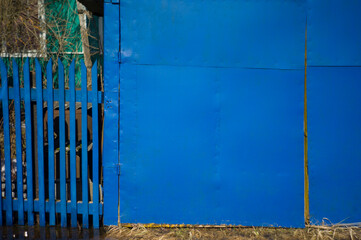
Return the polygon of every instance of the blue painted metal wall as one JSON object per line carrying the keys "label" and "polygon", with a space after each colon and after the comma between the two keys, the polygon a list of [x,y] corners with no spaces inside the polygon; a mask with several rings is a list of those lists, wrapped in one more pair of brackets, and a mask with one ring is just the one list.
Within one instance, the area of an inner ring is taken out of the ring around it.
{"label": "blue painted metal wall", "polygon": [[104,59],[104,121],[103,166],[104,200],[104,225],[115,225],[118,223],[119,181],[118,177],[119,173],[118,169],[119,165],[119,109],[120,104],[119,97],[119,63],[118,54],[120,50],[120,31],[119,16],[120,12],[119,7],[119,1],[113,0],[105,0],[104,3]]}
{"label": "blue painted metal wall", "polygon": [[[309,195],[311,223],[318,223],[325,217],[334,222],[359,222],[361,214],[360,144],[361,97],[359,93],[361,72],[361,4],[358,0],[260,1],[199,1],[155,0],[151,1],[107,0],[106,7],[105,55],[109,65],[105,80],[113,92],[119,91],[118,102],[112,102],[108,121],[115,127],[119,124],[119,134],[109,132],[109,169],[121,164],[120,182],[114,181],[115,173],[110,171],[108,195],[119,196],[119,214],[121,222],[192,223],[301,226],[303,219],[303,132],[303,78],[305,42],[305,32],[307,28],[307,65],[309,194],[305,193],[307,205]],[[105,222],[115,223],[118,215],[114,210],[117,205],[116,201],[104,199],[112,204],[105,207]],[[117,100],[116,93],[108,99]]]}
{"label": "blue painted metal wall", "polygon": [[[156,223],[227,224],[303,226],[303,102],[304,54],[305,28],[306,22],[304,1],[288,1],[284,0],[268,1],[187,1],[167,0],[141,1],[122,0],[105,2],[105,86],[104,181],[104,224],[116,224],[118,215],[116,200],[119,192],[120,222]],[[121,167],[119,181],[116,170],[119,163]],[[118,52],[120,52],[120,67],[118,63]]]}
{"label": "blue painted metal wall", "polygon": [[361,97],[360,93],[361,85],[361,19],[360,15],[361,7],[361,2],[356,0],[336,1],[322,1],[310,0],[308,4],[307,39],[308,46],[307,50],[308,60],[307,76],[308,86],[308,128],[309,148],[310,208],[311,221],[315,223],[320,222],[325,217],[335,224],[341,221],[348,222],[361,222],[361,209],[360,205],[361,195],[361,177],[360,173],[361,165]]}

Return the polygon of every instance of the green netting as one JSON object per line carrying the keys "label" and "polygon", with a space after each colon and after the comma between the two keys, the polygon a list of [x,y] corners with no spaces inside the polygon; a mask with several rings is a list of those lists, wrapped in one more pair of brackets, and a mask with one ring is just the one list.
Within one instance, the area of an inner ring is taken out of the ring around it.
{"label": "green netting", "polygon": [[89,37],[89,42],[90,48],[91,60],[94,64],[95,61],[101,61],[102,58],[100,56],[101,49],[100,48],[101,46],[99,38],[99,17],[94,15],[93,15],[89,22],[89,28],[90,32]]}
{"label": "green netting", "polygon": [[[44,78],[45,76],[46,65],[51,57],[53,60],[54,66],[53,70],[54,82],[54,87],[58,88],[57,64],[57,60],[59,57],[64,66],[65,72],[65,80],[67,86],[68,76],[68,71],[71,61],[75,60],[75,82],[77,88],[81,87],[81,62],[84,58],[80,24],[76,0],[45,0],[46,43],[46,55],[42,55],[38,59],[41,65]],[[100,49],[98,25],[99,18],[97,16],[93,16],[88,22],[89,34],[88,38],[89,40],[91,59],[92,63],[98,60],[98,64],[102,67],[102,58],[100,55]],[[9,81],[12,79],[12,64],[10,63],[14,58],[19,66],[20,79],[22,79],[22,67],[25,59],[21,57],[13,58],[3,58],[3,59],[8,69]],[[31,71],[35,71],[35,58],[29,58]]]}
{"label": "green netting", "polygon": [[[47,27],[46,43],[47,53],[53,58],[55,63],[57,58],[60,58],[65,68],[66,75],[68,75],[68,67],[74,58],[75,63],[75,70],[76,74],[75,78],[76,86],[81,87],[80,70],[80,60],[84,58],[83,54],[78,54],[83,51],[79,18],[76,0],[45,0],[45,11]],[[56,88],[57,86],[57,76],[54,76],[54,82]]]}

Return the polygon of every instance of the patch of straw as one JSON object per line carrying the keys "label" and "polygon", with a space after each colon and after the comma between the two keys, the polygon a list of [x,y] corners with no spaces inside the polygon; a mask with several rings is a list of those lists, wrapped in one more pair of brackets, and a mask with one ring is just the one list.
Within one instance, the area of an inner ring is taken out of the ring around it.
{"label": "patch of straw", "polygon": [[216,226],[204,225],[200,226],[180,225],[184,227],[166,227],[159,225],[155,227],[155,225],[129,224],[121,226],[111,226],[107,228],[107,238],[118,239],[130,239],[163,240],[174,240],[178,239],[183,240],[219,239],[230,240],[257,239],[261,240],[272,239],[290,240],[297,239],[303,240],[308,239],[315,240],[338,239],[349,239],[354,240],[361,239],[361,224],[359,223],[348,224],[342,223],[333,224],[325,218],[324,221],[319,225],[310,225],[303,228],[260,227],[246,227],[224,226]]}

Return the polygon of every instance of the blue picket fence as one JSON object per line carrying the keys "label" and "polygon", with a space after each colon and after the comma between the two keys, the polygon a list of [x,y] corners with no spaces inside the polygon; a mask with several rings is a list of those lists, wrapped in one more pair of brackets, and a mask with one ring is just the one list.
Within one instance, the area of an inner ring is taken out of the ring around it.
{"label": "blue picket fence", "polygon": [[[1,82],[1,93],[4,145],[0,147],[4,150],[5,174],[5,193],[0,192],[0,209],[6,212],[4,221],[3,214],[0,214],[0,224],[11,225],[15,222],[20,225],[24,225],[27,219],[27,225],[34,225],[37,218],[40,226],[59,224],[64,227],[70,222],[71,227],[76,227],[79,221],[87,228],[92,217],[92,226],[98,229],[103,210],[101,187],[100,137],[101,133],[99,127],[102,115],[99,107],[104,101],[103,93],[98,90],[98,74],[97,63],[91,68],[91,90],[88,90],[87,81],[87,69],[81,61],[81,90],[76,90],[75,81],[75,65],[74,60],[69,67],[69,75],[65,75],[64,67],[61,61],[57,62],[57,72],[58,88],[53,88],[53,64],[51,60],[47,63],[44,77],[39,61],[35,59],[35,76],[36,88],[32,88],[29,59],[23,64],[21,73],[15,60],[12,61],[12,78],[5,63],[0,58]],[[15,125],[16,145],[16,166],[12,166],[11,151],[11,139],[10,124]],[[76,116],[78,109],[81,115],[81,142],[76,140],[78,127]],[[44,103],[46,103],[47,115],[47,137],[44,133]],[[9,106],[13,102],[15,122],[11,122]],[[26,145],[23,153],[22,130],[25,126]],[[57,137],[58,149],[55,142],[54,127],[57,123],[59,128]],[[91,122],[92,128],[88,138],[89,130],[89,106],[91,106]],[[54,110],[58,104],[58,122],[54,120]],[[12,168],[16,168],[16,181],[12,173]],[[37,107],[36,115],[32,109],[35,103]],[[67,123],[70,129],[67,137]],[[77,178],[77,171],[80,172],[81,177]],[[46,79],[46,89],[42,86]],[[81,159],[77,161],[77,151]],[[47,141],[47,154],[44,149]],[[90,200],[88,192],[92,192]],[[64,87],[67,81],[68,88]],[[35,137],[37,144],[33,143]],[[67,113],[70,117],[67,121]],[[25,115],[25,121],[21,120]]]}

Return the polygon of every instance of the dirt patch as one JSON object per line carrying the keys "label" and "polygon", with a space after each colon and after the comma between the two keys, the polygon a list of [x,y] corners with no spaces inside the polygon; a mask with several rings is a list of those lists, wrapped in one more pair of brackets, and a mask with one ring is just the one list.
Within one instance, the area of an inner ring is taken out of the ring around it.
{"label": "dirt patch", "polygon": [[357,227],[341,227],[337,226],[329,227],[321,226],[323,227],[314,226],[301,229],[291,228],[278,228],[256,227],[178,227],[174,228],[156,227],[148,228],[142,225],[134,225],[131,227],[124,227],[112,226],[107,228],[107,236],[111,238],[122,239],[157,239],[161,240],[190,239],[220,239],[231,240],[235,239],[239,240],[246,239],[298,239],[350,239],[354,240],[361,239],[361,228]]}

